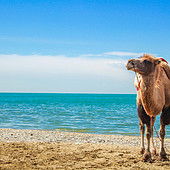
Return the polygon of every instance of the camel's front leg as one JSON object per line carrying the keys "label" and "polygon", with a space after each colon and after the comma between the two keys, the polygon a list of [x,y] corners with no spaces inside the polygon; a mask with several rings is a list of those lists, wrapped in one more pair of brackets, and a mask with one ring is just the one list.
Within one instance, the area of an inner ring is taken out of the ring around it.
{"label": "camel's front leg", "polygon": [[140,120],[139,125],[141,136],[141,147],[139,153],[140,154],[144,154],[145,150],[144,143],[144,134],[145,130],[145,126]]}
{"label": "camel's front leg", "polygon": [[139,120],[139,126],[141,137],[141,147],[139,153],[140,154],[144,154],[145,150],[144,143],[144,138],[145,128],[145,124],[149,123],[147,124],[149,124],[150,118],[146,113],[141,102],[141,101],[140,99],[137,103],[137,108]]}
{"label": "camel's front leg", "polygon": [[156,118],[154,117],[152,117],[153,124],[152,124],[151,129],[151,138],[152,152],[151,151],[152,155],[156,155],[156,148],[154,144],[153,135],[153,125],[155,123]]}
{"label": "camel's front leg", "polygon": [[151,132],[151,128],[152,126],[151,125],[151,121],[150,124],[146,124],[146,132],[147,146],[146,150],[144,154],[143,160],[146,162],[147,161],[151,161],[151,157],[150,146]]}

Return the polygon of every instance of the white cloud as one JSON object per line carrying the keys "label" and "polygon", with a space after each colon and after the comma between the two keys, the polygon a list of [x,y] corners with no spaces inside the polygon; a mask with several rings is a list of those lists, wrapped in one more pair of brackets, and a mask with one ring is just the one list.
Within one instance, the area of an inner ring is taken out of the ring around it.
{"label": "white cloud", "polygon": [[[82,56],[73,58],[62,55],[58,56],[50,56],[32,55],[24,56],[13,54],[15,55],[0,55],[0,77],[1,81],[0,86],[0,91],[14,91],[49,92],[100,92],[123,93],[129,93],[133,92],[133,88],[130,92],[127,88],[124,87],[128,85],[123,85],[124,82],[133,79],[133,75],[126,71],[125,66],[127,61],[122,59],[105,58],[97,57],[94,58],[90,57],[84,57]],[[133,83],[129,86],[133,86]]]}
{"label": "white cloud", "polygon": [[85,54],[80,57],[110,57],[108,58],[113,57],[115,57],[120,58],[121,56],[121,58],[125,57],[123,58],[130,57],[138,57],[144,54],[145,53],[141,53],[127,52],[113,51],[109,52],[107,52],[96,54]]}
{"label": "white cloud", "polygon": [[102,54],[86,54],[79,56],[82,57],[103,57],[104,55],[104,53],[100,53]]}
{"label": "white cloud", "polygon": [[139,53],[127,52],[113,51],[112,52],[108,52],[104,53],[104,55],[117,56],[128,56],[135,57],[143,55],[143,53]]}

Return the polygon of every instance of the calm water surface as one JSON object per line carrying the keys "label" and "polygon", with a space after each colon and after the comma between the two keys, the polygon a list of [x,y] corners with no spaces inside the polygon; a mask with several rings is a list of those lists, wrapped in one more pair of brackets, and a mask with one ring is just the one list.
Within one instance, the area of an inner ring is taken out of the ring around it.
{"label": "calm water surface", "polygon": [[[0,128],[27,129],[55,130],[64,131],[69,131],[90,133],[99,134],[108,134],[131,135],[140,135],[139,131],[137,111],[136,102],[136,94],[73,94],[31,93],[0,93]],[[170,128],[168,125],[166,128],[166,137],[170,137]],[[156,121],[156,127],[159,131],[159,116]]]}

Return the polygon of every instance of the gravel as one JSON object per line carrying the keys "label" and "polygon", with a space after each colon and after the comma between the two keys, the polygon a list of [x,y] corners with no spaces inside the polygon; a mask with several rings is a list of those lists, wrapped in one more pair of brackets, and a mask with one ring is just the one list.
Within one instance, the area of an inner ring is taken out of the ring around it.
{"label": "gravel", "polygon": [[[47,143],[66,142],[79,144],[86,143],[105,144],[125,145],[134,146],[139,146],[140,148],[140,137],[135,136],[131,136],[111,135],[98,135],[94,134],[78,133],[65,132],[53,131],[32,130],[23,130],[5,129],[0,129],[0,141],[3,142],[38,142]],[[165,138],[165,143],[166,147],[170,145],[170,138]],[[156,139],[157,143],[159,142],[158,139]]]}

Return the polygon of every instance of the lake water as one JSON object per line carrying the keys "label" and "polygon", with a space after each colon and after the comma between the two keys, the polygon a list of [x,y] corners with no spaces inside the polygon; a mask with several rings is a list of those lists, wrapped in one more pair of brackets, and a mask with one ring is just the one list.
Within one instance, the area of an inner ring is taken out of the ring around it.
{"label": "lake water", "polygon": [[[0,128],[27,129],[53,130],[66,131],[87,133],[100,134],[108,134],[131,135],[140,135],[139,128],[139,122],[137,114],[136,99],[136,94],[82,94],[48,93],[0,93]],[[166,128],[166,137],[170,137],[170,128],[168,125]],[[159,116],[156,121],[156,127],[159,131]]]}

